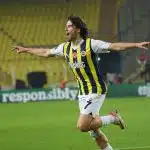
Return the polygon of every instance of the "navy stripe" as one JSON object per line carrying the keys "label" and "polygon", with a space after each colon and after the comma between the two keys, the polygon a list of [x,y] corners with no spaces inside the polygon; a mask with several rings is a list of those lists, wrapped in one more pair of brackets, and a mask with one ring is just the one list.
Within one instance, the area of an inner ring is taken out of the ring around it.
{"label": "navy stripe", "polygon": [[71,44],[71,41],[67,47],[66,54],[66,58],[67,62],[71,61],[69,60],[69,56]]}
{"label": "navy stripe", "polygon": [[83,94],[81,89],[81,85],[78,79],[77,78],[79,87],[80,95],[82,95]]}
{"label": "navy stripe", "polygon": [[[100,66],[98,66],[96,59],[96,55],[91,48],[91,56],[93,63],[95,67],[96,72],[98,79],[99,82],[101,86],[102,90],[102,94],[104,94],[106,92],[106,88],[102,75],[100,68]],[[90,45],[91,45],[91,44],[90,43]]]}
{"label": "navy stripe", "polygon": [[[92,93],[97,93],[97,88],[96,83],[93,76],[90,68],[87,60],[87,56],[83,57],[81,57],[81,59],[84,63],[85,62],[86,65],[84,69],[90,81],[92,88]],[[86,49],[86,41],[84,41],[81,45],[81,51],[85,51]]]}

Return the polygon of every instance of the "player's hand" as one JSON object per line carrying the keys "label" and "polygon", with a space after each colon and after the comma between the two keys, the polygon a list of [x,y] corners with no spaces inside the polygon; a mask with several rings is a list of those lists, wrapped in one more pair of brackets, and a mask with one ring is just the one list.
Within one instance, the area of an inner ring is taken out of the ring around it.
{"label": "player's hand", "polygon": [[18,45],[14,46],[13,45],[12,50],[14,50],[18,53],[24,53],[28,51],[28,49],[22,46],[16,46]]}
{"label": "player's hand", "polygon": [[136,47],[141,48],[147,50],[150,45],[150,42],[140,42],[142,43],[138,43],[137,42]]}

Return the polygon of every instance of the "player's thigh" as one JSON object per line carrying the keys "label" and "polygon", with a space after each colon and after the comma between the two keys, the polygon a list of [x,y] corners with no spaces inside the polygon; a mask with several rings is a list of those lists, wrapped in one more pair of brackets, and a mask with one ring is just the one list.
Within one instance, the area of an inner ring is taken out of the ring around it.
{"label": "player's thigh", "polygon": [[90,123],[93,119],[94,118],[90,115],[86,114],[80,114],[80,115],[77,122],[77,126],[79,129],[84,131],[85,130],[89,130],[90,128]]}
{"label": "player's thigh", "polygon": [[93,130],[99,129],[102,125],[102,121],[99,115],[94,115],[92,121],[90,123],[90,128]]}
{"label": "player's thigh", "polygon": [[95,115],[99,115],[100,108],[101,108],[103,103],[105,99],[105,95],[93,94],[89,95],[79,97],[79,102],[80,114],[91,115],[94,117]]}
{"label": "player's thigh", "polygon": [[99,115],[99,111],[104,101],[105,97],[105,95],[92,94],[92,95],[83,96],[79,98],[79,101],[80,115],[77,123],[77,127],[82,131],[86,130],[87,131],[88,129],[92,129],[99,128],[100,124],[100,117],[98,117]]}

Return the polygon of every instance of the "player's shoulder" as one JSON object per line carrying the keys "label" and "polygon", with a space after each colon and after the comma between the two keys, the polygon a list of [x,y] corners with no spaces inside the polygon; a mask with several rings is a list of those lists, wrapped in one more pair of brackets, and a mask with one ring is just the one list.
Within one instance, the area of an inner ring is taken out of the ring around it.
{"label": "player's shoulder", "polygon": [[71,42],[67,41],[63,43],[62,42],[63,46],[66,46],[70,44],[70,43]]}
{"label": "player's shoulder", "polygon": [[91,38],[90,41],[91,39],[91,43],[103,42],[101,41],[103,40],[95,39]]}
{"label": "player's shoulder", "polygon": [[96,46],[98,44],[98,40],[91,38],[90,41],[92,47]]}
{"label": "player's shoulder", "polygon": [[112,43],[98,39],[91,39],[91,44],[94,45],[102,45],[100,46],[105,45],[110,45]]}
{"label": "player's shoulder", "polygon": [[90,41],[91,45],[96,45],[101,42],[103,42],[101,40],[97,40],[97,39],[90,38]]}
{"label": "player's shoulder", "polygon": [[56,49],[63,49],[66,44],[66,42],[62,43],[61,43],[54,48]]}
{"label": "player's shoulder", "polygon": [[57,46],[63,47],[64,46],[66,42],[62,43]]}

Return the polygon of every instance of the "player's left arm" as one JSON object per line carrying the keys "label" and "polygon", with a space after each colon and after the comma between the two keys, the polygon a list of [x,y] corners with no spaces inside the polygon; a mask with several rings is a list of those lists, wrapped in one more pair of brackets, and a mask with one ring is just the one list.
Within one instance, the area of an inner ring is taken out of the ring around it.
{"label": "player's left arm", "polygon": [[135,48],[148,49],[149,45],[150,47],[150,42],[146,42],[132,43],[111,43],[99,40],[91,39],[91,46],[92,50],[96,53],[106,53],[111,51],[109,50],[116,51],[121,51],[126,50],[131,48]]}
{"label": "player's left arm", "polygon": [[140,42],[138,43],[111,43],[108,48],[108,49],[116,51],[120,51],[132,48],[139,48],[144,49],[148,49],[149,45],[150,47],[150,42]]}

